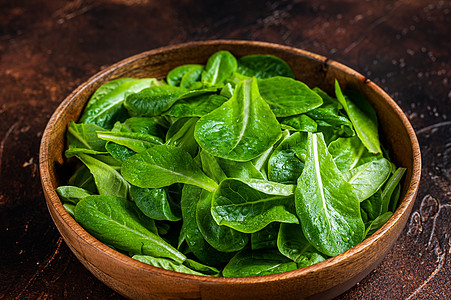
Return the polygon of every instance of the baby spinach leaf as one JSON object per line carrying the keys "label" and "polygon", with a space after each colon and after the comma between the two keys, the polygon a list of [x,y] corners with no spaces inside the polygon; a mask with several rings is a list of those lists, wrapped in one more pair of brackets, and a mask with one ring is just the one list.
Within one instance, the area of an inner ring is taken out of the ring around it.
{"label": "baby spinach leaf", "polygon": [[105,147],[106,142],[102,140],[97,137],[97,131],[104,131],[104,129],[94,124],[77,124],[72,121],[69,124],[67,132],[67,136],[69,148],[65,153],[66,157],[70,157],[74,156],[79,153],[92,154],[107,154]]}
{"label": "baby spinach leaf", "polygon": [[228,83],[221,89],[220,94],[220,95],[229,99],[232,97],[234,92],[235,86],[230,83]]}
{"label": "baby spinach leaf", "polygon": [[106,129],[111,129],[116,121],[123,121],[129,116],[123,105],[124,100],[127,94],[138,92],[151,86],[161,85],[162,83],[153,78],[147,78],[145,79],[141,79],[127,80],[113,88],[108,92],[102,93],[103,97],[91,98],[80,119],[80,123],[92,123],[97,125]]}
{"label": "baby spinach leaf", "polygon": [[168,258],[180,263],[184,261],[186,257],[157,235],[149,230],[141,224],[143,216],[136,207],[134,203],[123,198],[108,196],[93,195],[85,198],[76,205],[75,212],[75,219],[82,227],[98,239],[119,249],[135,254],[143,254]]}
{"label": "baby spinach leaf", "polygon": [[127,82],[135,81],[137,79],[133,78],[120,78],[108,82],[99,87],[94,93],[91,97],[86,105],[86,109],[90,108],[90,107],[98,102],[101,102],[104,97],[112,92],[121,85]]}
{"label": "baby spinach leaf", "polygon": [[183,223],[182,227],[180,240],[185,239],[192,253],[203,263],[210,265],[216,265],[228,262],[232,256],[232,254],[219,252],[206,242],[199,229],[196,217],[197,204],[201,197],[205,197],[209,195],[202,192],[204,189],[194,186],[185,184],[182,191],[181,206]]}
{"label": "baby spinach leaf", "polygon": [[285,185],[278,183],[255,179],[226,179],[221,182],[214,195],[211,211],[214,219],[220,225],[225,225],[244,233],[253,233],[263,228],[272,222],[298,223],[298,219],[294,214],[294,186],[290,185]]}
{"label": "baby spinach leaf", "polygon": [[392,212],[387,212],[379,216],[368,224],[367,228],[365,232],[366,233],[365,236],[368,237],[374,233],[380,228],[390,219],[393,214]]}
{"label": "baby spinach leaf", "polygon": [[195,124],[199,118],[180,118],[172,124],[168,131],[167,131],[165,144],[168,145],[177,147],[182,149],[189,153],[193,157],[197,154],[198,150],[198,145],[194,137]]}
{"label": "baby spinach leaf", "polygon": [[282,76],[291,78],[295,77],[293,72],[290,66],[283,60],[275,56],[269,55],[250,55],[242,57],[238,60],[238,64],[237,73],[244,75],[248,77],[264,78],[268,78],[278,76]]}
{"label": "baby spinach leaf", "polygon": [[76,204],[82,199],[90,195],[92,195],[92,193],[82,188],[76,186],[72,186],[68,185],[70,186],[59,186],[56,190],[57,193],[59,197],[62,202],[69,202],[75,204]]}
{"label": "baby spinach leaf", "polygon": [[230,84],[234,89],[238,83],[245,80],[252,78],[252,77],[247,76],[240,74],[236,72],[234,72],[231,77],[230,77],[226,80],[226,84]]}
{"label": "baby spinach leaf", "polygon": [[137,207],[148,217],[156,220],[160,220],[177,221],[181,219],[180,205],[176,204],[167,193],[166,189],[162,188],[154,189],[142,188],[132,185],[130,188],[130,195],[131,199],[135,202]]}
{"label": "baby spinach leaf", "polygon": [[93,157],[98,160],[108,165],[112,168],[117,171],[120,171],[121,167],[121,162],[118,161],[110,155],[95,155],[91,157]]}
{"label": "baby spinach leaf", "polygon": [[227,98],[219,95],[213,94],[203,94],[193,97],[185,98],[178,101],[167,111],[162,115],[167,115],[180,118],[183,117],[201,117],[204,115],[209,113],[219,107],[225,102],[227,101]]}
{"label": "baby spinach leaf", "polygon": [[227,79],[236,71],[237,67],[237,61],[235,57],[231,53],[227,51],[220,51],[215,53],[208,59],[205,69],[202,73],[201,78],[203,84],[209,86],[221,84]]}
{"label": "baby spinach leaf", "polygon": [[371,161],[360,166],[352,169],[343,174],[344,179],[350,183],[354,187],[354,192],[360,202],[361,202],[373,195],[376,191],[380,189],[389,176],[391,169],[391,165],[389,161],[383,158],[382,159]]}
{"label": "baby spinach leaf", "polygon": [[297,132],[292,135],[285,138],[273,152],[268,162],[268,180],[276,182],[290,184],[296,184],[297,180],[301,174],[304,167],[304,162],[297,157],[305,157],[307,138],[307,134],[305,133]]}
{"label": "baby spinach leaf", "polygon": [[249,178],[243,178],[238,180],[246,184],[250,187],[254,189],[270,195],[293,196],[295,189],[296,185],[283,184],[275,182],[264,180]]}
{"label": "baby spinach leaf", "polygon": [[[83,113],[81,125],[69,124],[67,157],[75,155],[85,164],[69,179],[69,185],[56,189],[67,210],[90,232],[112,248],[155,266],[190,274],[217,276],[221,273],[218,269],[226,265],[223,276],[253,276],[282,272],[314,264],[348,249],[383,225],[396,207],[401,191],[400,181],[404,172],[389,161],[386,149],[373,154],[365,143],[378,139],[376,115],[368,102],[352,91],[341,91],[337,83],[337,101],[318,88],[313,89],[295,80],[292,70],[282,59],[269,55],[253,55],[236,60],[229,51],[219,51],[211,56],[206,65],[187,65],[174,68],[167,76],[167,83],[153,79],[119,79],[103,85],[92,96]],[[187,259],[185,255],[196,257],[200,262]]]}
{"label": "baby spinach leaf", "polygon": [[354,91],[347,91],[345,95],[343,94],[337,81],[335,81],[335,91],[337,99],[344,108],[351,121],[358,136],[367,149],[372,153],[380,153],[381,151],[378,133],[378,125],[376,113],[369,103],[361,95]]}
{"label": "baby spinach leaf", "polygon": [[330,96],[319,88],[312,89],[323,99],[323,104],[319,107],[307,112],[306,111],[306,115],[316,121],[318,125],[317,130],[323,132],[326,141],[336,140],[335,139],[341,136],[353,136],[355,133],[351,121],[341,114],[340,111],[342,107],[338,101]]}
{"label": "baby spinach leaf", "polygon": [[224,277],[233,277],[256,276],[285,272],[297,269],[297,264],[281,254],[276,250],[257,250],[255,251],[242,251],[236,254],[224,268],[222,272]]}
{"label": "baby spinach leaf", "polygon": [[131,117],[124,121],[123,125],[128,131],[140,133],[147,134],[158,137],[164,139],[165,135],[162,127],[159,122],[154,118],[150,117]]}
{"label": "baby spinach leaf", "polygon": [[201,151],[199,155],[201,161],[202,169],[205,173],[208,176],[214,180],[218,183],[227,178],[227,176],[222,169],[218,162],[216,158],[205,150],[201,150]]}
{"label": "baby spinach leaf", "polygon": [[78,154],[77,156],[89,169],[94,178],[98,191],[100,195],[107,195],[120,197],[126,199],[128,194],[129,184],[114,167],[100,160],[100,156],[96,158],[85,154]]}
{"label": "baby spinach leaf", "polygon": [[333,156],[333,159],[338,169],[343,173],[348,171],[356,166],[362,157],[366,153],[368,152],[363,144],[357,136],[345,138],[339,138],[333,141],[328,145],[328,149],[329,153]]}
{"label": "baby spinach leaf", "polygon": [[367,223],[371,221],[376,219],[379,216],[383,214],[383,213],[382,190],[380,189],[374,194],[370,197],[362,202],[361,203],[361,212],[364,223]]}
{"label": "baby spinach leaf", "polygon": [[[135,154],[136,152],[124,146],[110,141],[106,141],[106,143],[105,147],[108,152],[114,159],[120,163],[125,159],[130,156]],[[112,129],[112,132],[116,132],[123,133],[121,132],[131,133],[131,130],[123,124],[119,122],[116,122]]]}
{"label": "baby spinach leaf", "polygon": [[275,77],[271,78],[258,80],[258,88],[261,96],[269,105],[276,117],[286,117],[301,114],[309,111],[320,106],[323,102],[321,97],[313,91],[305,84],[299,81],[285,77]]}
{"label": "baby spinach leaf", "polygon": [[266,179],[264,175],[257,169],[251,161],[242,162],[238,161],[229,160],[220,158],[217,158],[217,162],[224,172],[229,178],[249,178],[262,179]]}
{"label": "baby spinach leaf", "polygon": [[311,118],[305,114],[299,114],[301,115],[297,115],[281,118],[279,118],[282,127],[291,131],[313,132],[316,132],[318,127],[316,122]]}
{"label": "baby spinach leaf", "polygon": [[[280,138],[278,142],[269,148],[262,154],[255,158],[250,161],[257,171],[259,171],[262,176],[262,180],[263,179],[267,180],[268,178],[267,174],[268,162],[270,157],[274,151],[275,147],[277,147],[280,140],[282,140],[284,136],[282,132],[282,137]],[[256,178],[258,179],[260,177],[249,177],[252,178]]]}
{"label": "baby spinach leaf", "polygon": [[184,263],[182,263],[191,269],[204,274],[203,275],[215,276],[219,276],[220,271],[216,268],[211,266],[205,265],[196,261],[190,259],[186,259]]}
{"label": "baby spinach leaf", "polygon": [[197,204],[196,216],[199,229],[207,242],[214,248],[223,252],[233,252],[238,251],[244,248],[248,242],[249,238],[248,235],[237,231],[229,227],[218,225],[213,218],[211,212],[213,193],[203,190],[202,193],[208,195],[201,195],[201,196]]}
{"label": "baby spinach leaf", "polygon": [[73,175],[69,178],[68,183],[69,185],[76,186],[80,188],[82,188],[93,194],[97,194],[98,193],[94,178],[88,168],[84,165],[83,165],[77,169]]}
{"label": "baby spinach leaf", "polygon": [[195,70],[200,70],[201,73],[204,68],[204,65],[194,64],[185,64],[187,65],[182,65],[171,70],[166,77],[167,83],[173,86],[180,86],[181,84],[182,78],[189,72]]}
{"label": "baby spinach leaf", "polygon": [[75,205],[70,203],[64,203],[63,206],[68,213],[73,217],[74,217]]}
{"label": "baby spinach leaf", "polygon": [[111,156],[118,161],[121,162],[127,158],[135,154],[136,154],[136,152],[124,146],[112,142],[108,142],[105,146],[106,149]]}
{"label": "baby spinach leaf", "polygon": [[281,134],[280,125],[269,107],[259,94],[256,79],[254,78],[239,83],[232,98],[215,110],[204,116],[197,122],[194,134],[195,138],[200,146],[207,151],[214,155],[222,158],[240,161],[248,161],[262,154],[278,140]]}
{"label": "baby spinach leaf", "polygon": [[298,267],[303,267],[312,265],[322,261],[326,259],[323,255],[316,250],[308,241],[304,235],[302,228],[300,224],[291,224],[281,223],[279,231],[277,241],[277,246],[280,252],[284,255],[297,263],[298,263]]}
{"label": "baby spinach leaf", "polygon": [[196,275],[204,275],[203,273],[195,271],[184,265],[180,263],[178,263],[172,260],[164,258],[159,258],[147,255],[139,255],[137,254],[132,256],[133,259],[137,260],[150,265],[168,270],[184,273]]}
{"label": "baby spinach leaf", "polygon": [[396,210],[398,202],[400,197],[401,191],[401,185],[402,184],[398,183],[393,191],[393,192],[390,198],[390,202],[388,210],[392,212],[393,212]]}
{"label": "baby spinach leaf", "polygon": [[[392,195],[396,188],[399,184],[406,170],[406,168],[398,167],[395,172],[389,179],[383,189],[382,196],[382,212],[384,213],[388,211],[388,209],[392,196]],[[396,204],[392,206],[396,207]]]}
{"label": "baby spinach leaf", "polygon": [[266,249],[273,249],[277,248],[277,240],[280,224],[282,223],[274,222],[268,225],[261,230],[251,234],[251,250]]}
{"label": "baby spinach leaf", "polygon": [[159,138],[148,134],[133,132],[108,131],[107,131],[100,131],[96,133],[98,137],[103,140],[113,142],[120,145],[124,146],[132,150],[137,153],[142,152],[154,146],[163,144],[163,141]]}
{"label": "baby spinach leaf", "polygon": [[181,87],[193,89],[199,89],[203,87],[203,84],[200,82],[202,73],[204,68],[203,67],[201,68],[193,68],[185,73],[182,78],[180,84]]}
{"label": "baby spinach leaf", "polygon": [[206,176],[200,169],[189,154],[185,151],[177,147],[165,145],[158,145],[151,148],[146,151],[132,156],[123,161],[122,168],[122,173],[125,179],[134,185],[145,188],[158,188],[168,186],[175,183],[183,183],[190,184],[201,187],[207,190],[211,191],[215,189],[217,185],[215,181]]}
{"label": "baby spinach leaf", "polygon": [[305,236],[316,249],[329,256],[335,256],[347,250],[362,241],[364,237],[364,225],[360,215],[359,201],[355,195],[351,184],[345,181],[333,161],[332,156],[328,153],[324,139],[321,133],[314,134],[308,133],[307,154],[304,170],[298,180],[295,201],[297,214],[301,222]]}
{"label": "baby spinach leaf", "polygon": [[186,89],[169,85],[164,86],[154,86],[133,94],[128,95],[124,103],[125,108],[127,109],[132,116],[143,116],[150,117],[157,116],[167,110],[183,95],[187,93]]}

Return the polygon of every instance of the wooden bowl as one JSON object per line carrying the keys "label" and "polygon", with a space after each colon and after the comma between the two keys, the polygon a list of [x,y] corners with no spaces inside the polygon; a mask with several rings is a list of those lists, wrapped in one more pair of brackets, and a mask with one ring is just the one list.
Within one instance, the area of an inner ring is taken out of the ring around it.
{"label": "wooden bowl", "polygon": [[[414,203],[420,181],[421,161],[419,145],[413,129],[407,118],[398,106],[383,90],[360,74],[348,67],[319,55],[289,47],[261,42],[220,40],[218,41],[197,42],[161,48],[139,54],[119,62],[93,76],[69,95],[57,109],[51,118],[43,134],[40,150],[40,174],[47,205],[54,222],[69,247],[84,266],[100,280],[119,293],[132,299],[191,298],[205,298],[209,299],[224,298],[275,299],[332,298],[346,291],[362,279],[379,264],[398,238],[406,223]],[[341,254],[317,264],[288,272],[257,277],[219,278],[186,274],[158,268],[142,263],[111,249],[86,232],[65,210],[55,191],[67,178],[64,154],[66,144],[65,135],[68,123],[78,119],[91,94],[105,82],[121,77],[153,77],[162,78],[174,67],[189,63],[205,63],[209,56],[219,50],[228,50],[238,57],[253,54],[272,54],[285,60],[294,69],[295,77],[312,87],[317,86],[329,93],[333,91],[333,83],[336,78],[342,87],[355,89],[364,95],[377,111],[382,134],[396,164],[407,168],[403,183],[400,205],[388,222],[371,236],[356,246]]]}

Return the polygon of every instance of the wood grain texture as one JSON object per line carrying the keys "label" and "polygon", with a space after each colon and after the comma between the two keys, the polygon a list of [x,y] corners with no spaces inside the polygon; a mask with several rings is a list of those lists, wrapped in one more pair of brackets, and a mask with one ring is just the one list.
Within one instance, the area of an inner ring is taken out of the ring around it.
{"label": "wood grain texture", "polygon": [[392,249],[378,266],[366,277],[337,299],[437,299],[451,291],[450,231],[449,227],[451,190],[451,94],[451,69],[449,31],[451,24],[450,1],[432,0],[408,1],[404,0],[358,1],[351,0],[307,1],[245,1],[177,0],[159,1],[135,0],[14,1],[0,0],[0,240],[0,299],[84,299],[123,299],[119,295],[95,278],[75,257],[62,239],[51,218],[45,203],[38,170],[39,146],[43,131],[51,115],[65,97],[99,70],[134,54],[164,46],[193,41],[219,39],[261,40],[306,49],[349,66],[385,90],[404,111],[416,132],[420,143],[423,163],[421,183],[416,201],[406,226]]}
{"label": "wood grain texture", "polygon": [[[115,64],[90,78],[65,99],[52,116],[43,134],[40,151],[40,173],[48,208],[57,227],[66,242],[82,264],[107,285],[128,298],[141,299],[152,297],[165,299],[170,298],[205,298],[210,299],[219,297],[246,298],[270,298],[274,299],[301,298],[323,299],[335,297],[347,290],[363,278],[381,261],[397,239],[405,225],[413,205],[418,188],[421,170],[421,161],[419,145],[411,125],[396,103],[382,90],[358,73],[340,63],[329,61],[324,57],[295,48],[260,42],[219,40],[215,41],[197,42],[165,47],[139,54]],[[293,67],[296,77],[311,86],[316,86],[329,91],[337,78],[343,87],[359,90],[374,106],[378,115],[383,116],[380,124],[396,163],[408,169],[400,204],[393,217],[377,232],[360,244],[337,256],[312,266],[285,273],[258,277],[236,278],[219,278],[176,273],[144,264],[119,253],[104,245],[82,229],[64,209],[55,191],[56,187],[64,181],[64,161],[65,133],[68,122],[77,120],[93,91],[103,83],[121,77],[161,77],[178,64],[205,63],[212,54],[220,50],[227,50],[239,57],[252,54],[271,54],[282,58]]]}

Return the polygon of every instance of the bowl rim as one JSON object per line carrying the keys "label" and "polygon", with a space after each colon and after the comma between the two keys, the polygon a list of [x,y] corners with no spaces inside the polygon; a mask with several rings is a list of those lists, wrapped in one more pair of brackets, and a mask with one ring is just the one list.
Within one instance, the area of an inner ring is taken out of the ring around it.
{"label": "bowl rim", "polygon": [[[50,118],[45,128],[41,141],[39,155],[39,163],[41,182],[44,191],[47,196],[46,201],[49,210],[51,204],[71,230],[88,244],[110,257],[128,265],[148,272],[191,281],[198,281],[222,284],[240,284],[259,283],[299,277],[320,270],[327,269],[363,251],[391,229],[405,214],[409,214],[418,191],[421,174],[421,157],[419,144],[413,128],[405,114],[393,99],[380,87],[353,69],[333,60],[329,59],[324,56],[301,49],[269,42],[238,40],[223,40],[196,41],[161,47],[139,53],[119,61],[96,73],[71,92],[59,105]],[[80,93],[101,78],[106,76],[122,66],[149,56],[172,50],[207,45],[227,45],[231,46],[244,45],[282,50],[321,61],[326,65],[330,65],[362,81],[384,98],[395,112],[397,116],[401,121],[409,136],[410,144],[413,156],[411,179],[405,194],[394,213],[386,223],[374,233],[355,246],[340,254],[313,265],[286,272],[266,275],[243,277],[216,277],[190,274],[173,271],[157,267],[138,261],[107,246],[91,235],[76,222],[74,218],[67,212],[51,184],[48,157],[51,133],[57,121],[59,116]]]}

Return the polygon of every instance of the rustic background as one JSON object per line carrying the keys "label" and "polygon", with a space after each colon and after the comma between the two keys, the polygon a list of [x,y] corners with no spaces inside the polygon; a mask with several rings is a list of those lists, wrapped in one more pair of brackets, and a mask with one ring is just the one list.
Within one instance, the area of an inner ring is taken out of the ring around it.
{"label": "rustic background", "polygon": [[95,278],[76,260],[63,241],[52,222],[46,207],[40,184],[38,165],[38,155],[40,139],[46,123],[57,106],[75,87],[106,66],[137,53],[163,46],[192,41],[218,39],[238,39],[274,42],[315,52],[348,65],[369,78],[389,93],[406,113],[415,129],[421,146],[423,161],[422,180],[417,200],[408,224],[389,255],[373,272],[339,299],[438,299],[450,294],[451,254],[450,218],[451,168],[451,110],[450,55],[451,1],[393,0],[270,1],[158,0],[20,1],[0,0],[0,299],[29,298],[58,299],[62,298],[121,299],[118,295]]}

